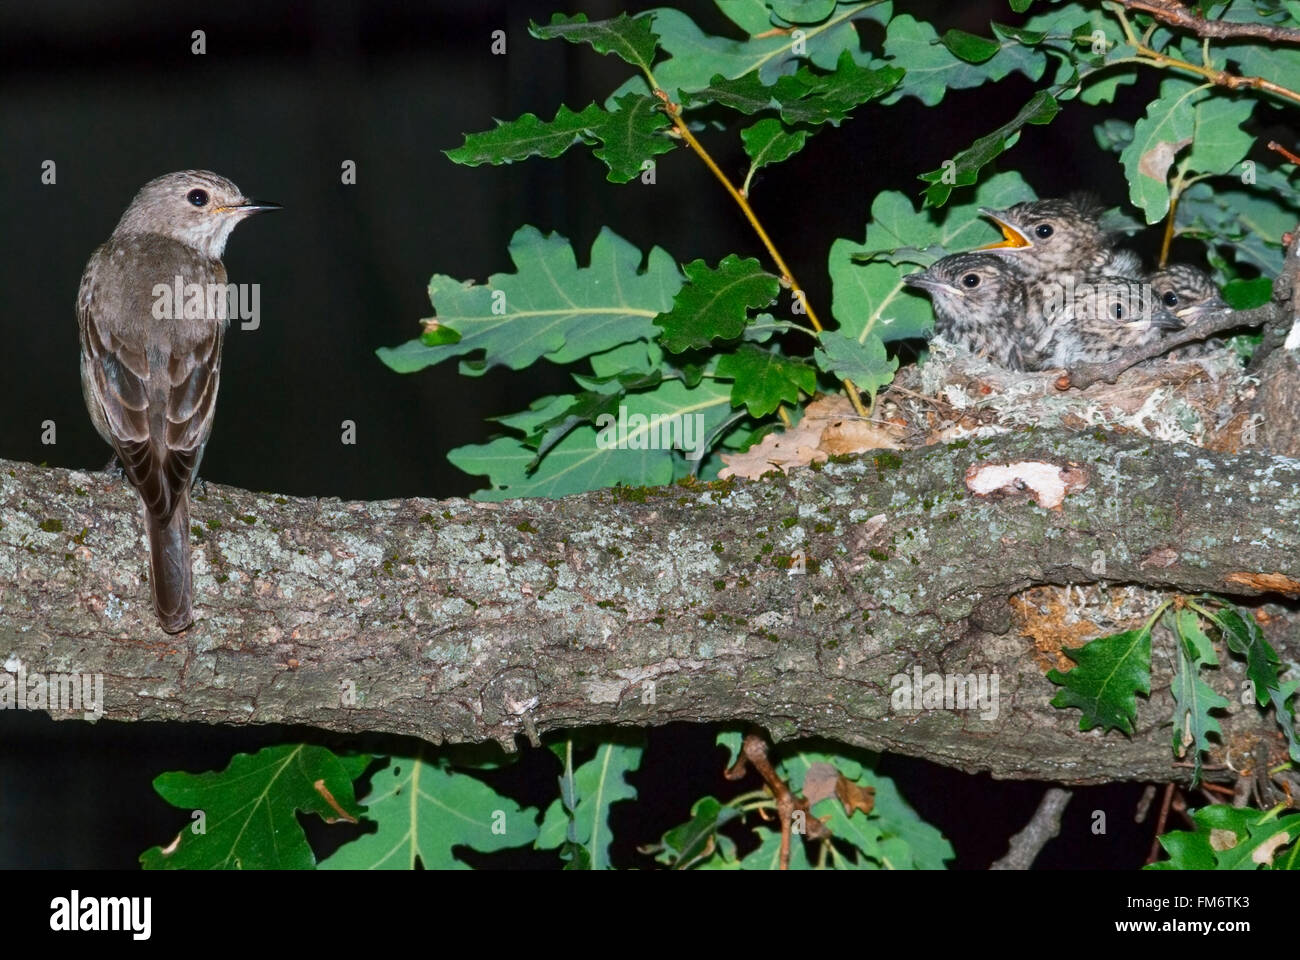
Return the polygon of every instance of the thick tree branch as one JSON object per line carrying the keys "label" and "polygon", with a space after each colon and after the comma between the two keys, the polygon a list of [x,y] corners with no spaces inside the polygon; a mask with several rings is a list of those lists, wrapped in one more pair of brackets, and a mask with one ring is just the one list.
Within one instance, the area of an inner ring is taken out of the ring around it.
{"label": "thick tree branch", "polygon": [[[1250,453],[1231,455],[1096,432],[1042,431],[861,458],[755,482],[595,492],[558,501],[473,502],[412,500],[359,503],[277,497],[211,485],[194,509],[196,626],[171,638],[154,623],[143,575],[148,567],[136,495],[112,476],[0,463],[0,670],[103,674],[107,718],[229,723],[299,723],[333,730],[393,732],[439,741],[512,741],[519,733],[606,724],[645,725],[680,720],[753,722],[779,738],[818,735],[999,775],[1071,783],[1187,778],[1170,752],[1169,660],[1157,655],[1151,700],[1140,702],[1136,735],[1079,733],[1077,712],[1048,706],[1056,690],[1043,674],[1064,659],[1011,628],[1008,596],[1035,584],[1108,584],[1244,595],[1300,589],[1300,462]],[[992,709],[916,709],[893,698],[898,678],[934,673],[998,678]],[[990,496],[972,490],[997,475],[987,468],[1038,460],[1068,482],[1062,503],[1022,466]],[[1271,721],[1233,697],[1224,737],[1270,737]],[[1268,628],[1286,658],[1289,623],[1276,616]],[[1237,666],[1227,662],[1213,682],[1238,682]]]}

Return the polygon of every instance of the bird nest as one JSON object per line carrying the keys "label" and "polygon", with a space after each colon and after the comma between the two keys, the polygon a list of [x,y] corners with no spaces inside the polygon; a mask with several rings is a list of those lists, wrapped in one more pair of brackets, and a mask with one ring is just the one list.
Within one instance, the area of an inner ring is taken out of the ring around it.
{"label": "bird nest", "polygon": [[1062,372],[1015,372],[994,365],[936,337],[925,364],[902,368],[891,385],[881,393],[870,417],[859,416],[844,396],[817,398],[804,409],[802,419],[784,430],[771,433],[742,454],[725,454],[721,477],[759,477],[778,468],[785,472],[836,456],[878,449],[906,449],[993,435],[1031,427],[1074,430],[1101,429],[1228,452],[1250,446],[1253,426],[1249,404],[1259,383],[1243,370],[1229,346],[1190,360],[1155,359],[1125,371],[1113,384],[1099,381],[1083,389],[1071,387]]}
{"label": "bird nest", "polygon": [[936,338],[930,342],[930,356],[923,365],[904,368],[880,398],[878,416],[905,429],[901,437],[909,447],[989,435],[1030,427],[1082,430],[1099,428],[1224,451],[1238,449],[1249,420],[1242,414],[1256,384],[1242,369],[1234,351],[1227,346],[1190,360],[1155,359],[1128,370],[1111,383],[1098,382],[1077,390],[1059,370],[1038,373],[1008,371]]}

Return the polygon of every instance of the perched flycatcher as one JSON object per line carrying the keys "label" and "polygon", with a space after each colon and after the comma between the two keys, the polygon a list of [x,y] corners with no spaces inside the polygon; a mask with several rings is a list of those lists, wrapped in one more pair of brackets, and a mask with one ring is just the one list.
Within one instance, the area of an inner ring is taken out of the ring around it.
{"label": "perched flycatcher", "polygon": [[223,335],[228,322],[225,295],[227,276],[220,258],[232,229],[247,216],[278,205],[247,200],[233,183],[211,172],[191,170],[164,175],[147,183],[131,202],[108,241],[93,253],[83,273],[77,301],[83,394],[90,416],[99,434],[112,446],[126,476],[141,496],[149,545],[153,603],[162,628],[169,633],[181,632],[193,622],[188,496],[212,429],[219,379]]}

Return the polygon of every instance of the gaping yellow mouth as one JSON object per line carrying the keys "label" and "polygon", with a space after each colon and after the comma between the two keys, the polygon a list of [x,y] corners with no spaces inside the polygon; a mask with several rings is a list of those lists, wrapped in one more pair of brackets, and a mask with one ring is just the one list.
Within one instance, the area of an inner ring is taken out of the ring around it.
{"label": "gaping yellow mouth", "polygon": [[1031,246],[1030,241],[1020,232],[1008,224],[995,217],[991,217],[999,228],[1004,238],[1003,240],[977,248],[979,250],[1002,249],[1013,249]]}

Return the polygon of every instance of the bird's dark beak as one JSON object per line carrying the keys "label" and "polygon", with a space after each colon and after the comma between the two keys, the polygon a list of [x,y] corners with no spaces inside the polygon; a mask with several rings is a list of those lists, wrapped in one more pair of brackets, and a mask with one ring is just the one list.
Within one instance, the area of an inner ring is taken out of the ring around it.
{"label": "bird's dark beak", "polygon": [[1192,323],[1211,313],[1230,309],[1227,303],[1217,294],[1211,298],[1197,304],[1174,310],[1173,314],[1185,323]]}
{"label": "bird's dark beak", "polygon": [[1152,326],[1160,330],[1170,332],[1184,329],[1186,325],[1183,319],[1165,310],[1161,310],[1154,313],[1151,318]]}
{"label": "bird's dark beak", "polygon": [[931,277],[928,270],[923,270],[915,273],[903,276],[902,280],[905,285],[926,290],[934,289],[943,286],[941,282]]}
{"label": "bird's dark beak", "polygon": [[245,200],[243,202],[215,208],[217,212],[223,213],[230,212],[238,212],[244,215],[250,215],[261,212],[282,209],[281,205],[267,201]]}
{"label": "bird's dark beak", "polygon": [[282,209],[281,205],[267,201],[261,201],[251,200],[235,206],[234,208],[250,214],[274,210]]}
{"label": "bird's dark beak", "polygon": [[1001,211],[994,211],[987,208],[980,208],[980,213],[991,220],[998,226],[1004,238],[1003,240],[977,248],[979,250],[1006,249],[1014,249],[1032,246],[1031,242],[1019,229],[1002,218]]}

